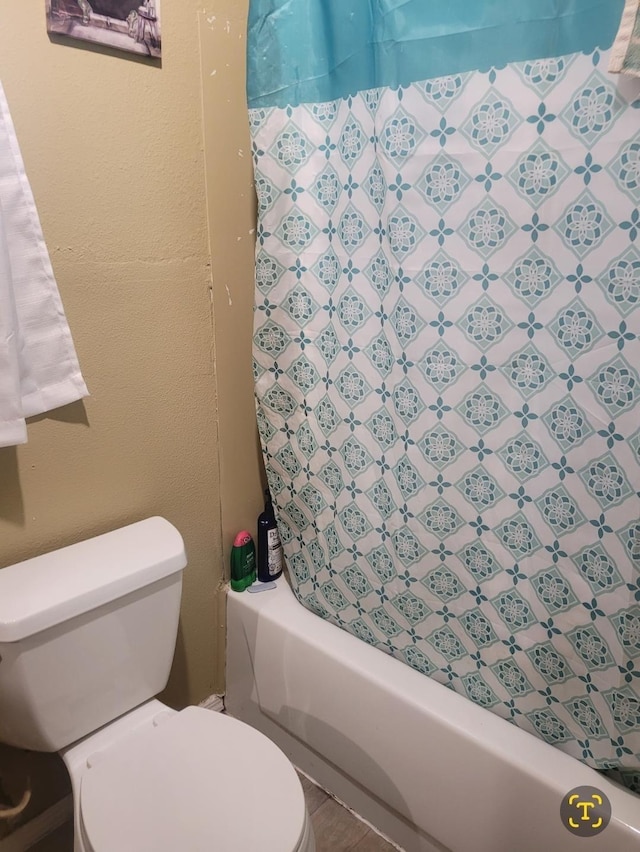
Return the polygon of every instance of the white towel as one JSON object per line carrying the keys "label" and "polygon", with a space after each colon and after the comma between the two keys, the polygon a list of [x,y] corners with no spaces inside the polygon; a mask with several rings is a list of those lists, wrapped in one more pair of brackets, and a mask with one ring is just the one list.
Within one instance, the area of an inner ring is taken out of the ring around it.
{"label": "white towel", "polygon": [[27,439],[25,418],[50,410],[87,396],[88,392],[82,376],[45,243],[32,192],[28,182],[4,92],[0,83],[0,447],[24,443]]}

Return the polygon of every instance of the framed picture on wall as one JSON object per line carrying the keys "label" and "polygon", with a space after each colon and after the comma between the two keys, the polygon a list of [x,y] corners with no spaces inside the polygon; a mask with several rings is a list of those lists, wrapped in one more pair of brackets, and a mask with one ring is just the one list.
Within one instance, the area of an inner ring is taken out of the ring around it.
{"label": "framed picture on wall", "polygon": [[46,0],[47,27],[49,32],[150,57],[157,58],[161,56],[160,0]]}

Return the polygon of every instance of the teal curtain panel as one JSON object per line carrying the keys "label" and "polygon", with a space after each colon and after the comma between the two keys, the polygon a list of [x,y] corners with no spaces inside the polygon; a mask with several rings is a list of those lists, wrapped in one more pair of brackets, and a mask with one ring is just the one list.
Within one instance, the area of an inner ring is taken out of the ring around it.
{"label": "teal curtain panel", "polygon": [[250,107],[277,106],[282,107],[338,99],[377,87],[397,87],[424,79],[473,70],[486,70],[513,62],[548,58],[612,45],[624,7],[624,0],[484,0],[470,4],[469,0],[374,0],[363,2],[331,0],[251,0],[249,20],[248,95]]}

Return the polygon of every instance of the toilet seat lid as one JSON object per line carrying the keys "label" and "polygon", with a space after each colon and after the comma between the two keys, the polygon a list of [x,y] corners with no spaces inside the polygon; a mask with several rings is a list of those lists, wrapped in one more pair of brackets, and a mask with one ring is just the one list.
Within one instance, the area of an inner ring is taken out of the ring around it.
{"label": "toilet seat lid", "polygon": [[246,852],[259,849],[263,852],[295,852],[305,827],[306,810],[302,788],[294,768],[280,749],[265,736],[249,726],[227,716],[197,707],[189,707],[107,753],[85,772],[81,783],[80,806],[84,832],[93,852],[175,852],[182,849],[191,852]]}

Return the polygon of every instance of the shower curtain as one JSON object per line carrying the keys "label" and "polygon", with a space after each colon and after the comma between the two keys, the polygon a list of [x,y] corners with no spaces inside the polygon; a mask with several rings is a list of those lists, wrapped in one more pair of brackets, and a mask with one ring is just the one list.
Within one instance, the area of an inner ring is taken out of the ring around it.
{"label": "shower curtain", "polygon": [[303,606],[599,770],[618,770],[627,784],[640,783],[640,84],[607,74],[608,55],[622,12],[623,0],[448,0],[373,0],[365,4],[340,0],[252,0],[249,27],[248,88],[258,206],[254,356],[258,424],[293,589]]}

